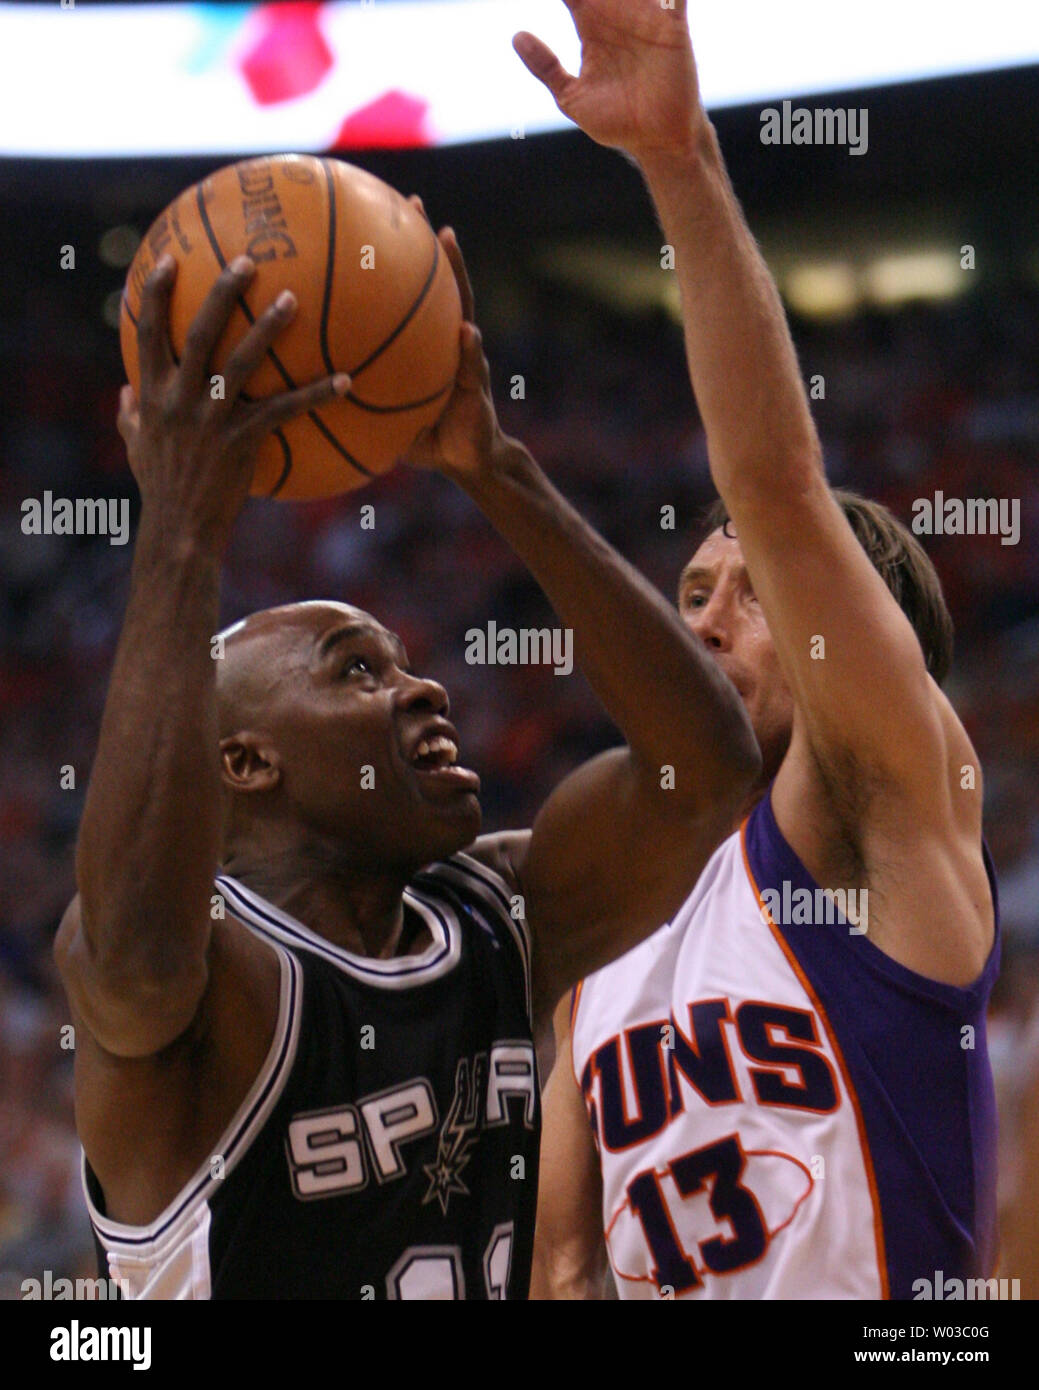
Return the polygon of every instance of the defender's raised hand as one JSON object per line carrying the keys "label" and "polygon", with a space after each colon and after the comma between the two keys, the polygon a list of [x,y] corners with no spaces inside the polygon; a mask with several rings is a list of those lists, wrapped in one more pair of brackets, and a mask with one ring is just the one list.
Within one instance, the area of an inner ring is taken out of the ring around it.
{"label": "defender's raised hand", "polygon": [[141,377],[139,403],[129,384],[122,389],[118,423],[146,510],[160,514],[171,533],[181,532],[198,539],[223,544],[249,491],[258,448],[269,431],[349,390],[350,379],[344,373],[260,400],[249,400],[243,389],[279,333],[289,324],[297,308],[295,297],[286,290],[257,319],[230,356],[223,370],[223,391],[214,398],[209,363],[237,303],[255,273],[255,264],[244,255],[231,263],[214,284],[189,330],[181,362],[176,363],[169,340],[167,311],[177,268],[172,256],[162,257],[143,288],[138,331]]}
{"label": "defender's raised hand", "polygon": [[512,44],[524,64],[551,92],[560,110],[594,140],[606,146],[621,148],[640,161],[647,156],[676,153],[695,147],[702,118],[697,73],[686,19],[686,0],[674,0],[673,8],[665,8],[659,0],[565,0],[581,39],[582,59],[579,77],[568,73],[548,46],[529,32],[516,33]]}

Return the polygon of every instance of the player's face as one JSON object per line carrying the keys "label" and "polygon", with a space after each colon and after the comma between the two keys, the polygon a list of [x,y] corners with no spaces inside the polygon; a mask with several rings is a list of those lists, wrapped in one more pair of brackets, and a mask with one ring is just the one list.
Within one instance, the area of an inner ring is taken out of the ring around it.
{"label": "player's face", "polygon": [[744,703],[762,753],[766,776],[774,776],[789,744],[793,715],[793,700],[781,670],[772,639],[748,575],[739,542],[717,529],[705,540],[684,569],[679,583],[678,611],[692,632],[701,638],[716,661],[735,686]]}
{"label": "player's face", "polygon": [[454,760],[458,736],[448,720],[449,700],[440,684],[411,674],[402,642],[364,611],[341,604],[307,602],[253,616],[245,627],[271,639],[260,644],[259,654],[267,664],[262,700],[266,726],[279,768],[278,789],[283,814],[336,846],[344,859],[371,873],[383,868],[425,864],[469,844],[480,829],[479,778]]}

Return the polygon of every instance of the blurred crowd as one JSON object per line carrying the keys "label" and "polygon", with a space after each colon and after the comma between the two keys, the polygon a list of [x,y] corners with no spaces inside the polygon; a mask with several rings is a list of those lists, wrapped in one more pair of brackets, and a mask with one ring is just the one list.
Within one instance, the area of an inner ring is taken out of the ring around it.
{"label": "blurred crowd", "polygon": [[[133,550],[98,538],[27,536],[21,530],[21,501],[30,496],[124,496],[138,502],[114,422],[120,378],[114,331],[76,310],[57,285],[34,287],[31,321],[0,328],[0,1216],[0,1297],[17,1298],[24,1278],[95,1273],[79,1177],[66,1006],[49,951],[58,922],[75,889],[74,843],[128,585]],[[917,496],[1019,498],[1022,537],[1015,547],[981,536],[921,537],[940,572],[957,630],[957,660],[946,688],[979,752],[985,777],[986,831],[1001,881],[1004,967],[992,1011],[990,1042],[1003,1113],[1004,1175],[1015,1174],[1015,1109],[1039,997],[1039,292],[1018,285],[980,290],[939,308],[918,306],[829,326],[794,324],[804,374],[824,376],[825,396],[814,404],[831,479],[886,502],[908,523]],[[556,678],[549,667],[475,667],[464,663],[466,630],[487,625],[541,626],[553,621],[540,591],[462,493],[439,477],[401,469],[361,493],[305,507],[250,502],[237,527],[224,574],[223,620],[303,597],[341,597],[369,610],[403,637],[414,669],[434,675],[448,688],[465,758],[483,777],[486,830],[527,824],[549,790],[574,764],[618,739],[580,675]],[[566,494],[624,553],[670,596],[692,547],[701,510],[712,497],[704,438],[692,403],[678,328],[665,317],[617,320],[584,301],[542,288],[485,332],[504,427],[522,439]],[[359,526],[360,503],[375,504],[375,529]],[[660,526],[666,506],[675,507],[675,529]],[[522,399],[509,387],[521,375]]]}

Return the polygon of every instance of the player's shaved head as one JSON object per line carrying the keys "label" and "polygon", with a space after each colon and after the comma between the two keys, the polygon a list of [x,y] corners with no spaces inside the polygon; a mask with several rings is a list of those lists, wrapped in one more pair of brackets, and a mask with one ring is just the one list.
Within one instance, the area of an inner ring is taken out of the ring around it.
{"label": "player's shaved head", "polygon": [[251,631],[244,624],[224,639],[223,655],[218,658],[216,684],[219,734],[222,739],[244,728],[252,727],[262,715],[269,689],[263,678],[262,668],[277,670],[280,665],[277,648],[284,643],[284,633]]}
{"label": "player's shaved head", "polygon": [[332,601],[308,601],[259,611],[220,632],[223,655],[217,661],[217,694],[219,734],[222,739],[264,722],[281,687],[308,664],[315,644],[325,630],[359,623],[378,628],[376,620],[359,608]]}

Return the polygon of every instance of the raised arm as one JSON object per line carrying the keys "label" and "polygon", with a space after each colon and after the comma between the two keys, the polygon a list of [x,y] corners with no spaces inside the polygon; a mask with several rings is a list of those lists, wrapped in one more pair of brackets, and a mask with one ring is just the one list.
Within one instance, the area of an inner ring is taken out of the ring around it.
{"label": "raised arm", "polygon": [[[914,841],[919,912],[909,902],[896,931],[880,922],[871,938],[912,968],[963,985],[978,975],[992,939],[992,909],[980,853],[981,798],[961,787],[964,766],[978,763],[962,726],[929,674],[915,632],[856,538],[826,484],[820,447],[779,295],[733,195],[713,129],[702,107],[683,0],[666,9],[656,0],[576,0],[569,5],[582,40],[582,73],[569,76],[543,43],[519,34],[515,46],[528,67],[551,89],[560,107],[596,141],[625,149],[640,165],[676,259],[691,379],[705,428],[712,476],[726,506],[795,707],[792,747],[777,781],[774,798],[781,825],[794,826],[813,797],[828,809],[806,823],[798,851],[823,864],[826,846],[812,845],[813,824],[833,824],[837,788],[856,854],[868,870],[889,858],[888,847]],[[940,925],[932,908],[936,899],[944,903]]]}
{"label": "raised arm", "polygon": [[465,489],[538,580],[564,627],[573,629],[575,660],[628,744],[592,759],[563,781],[548,799],[512,864],[535,939],[535,1012],[552,1008],[569,985],[626,951],[670,917],[688,894],[707,858],[727,831],[761,766],[753,734],[735,690],[667,601],[564,500],[518,441],[501,434],[491,403],[488,368],[472,318],[472,295],[452,232],[440,234],[460,281],[466,322],[458,390],[444,417],[413,453],[411,461],[439,469]]}
{"label": "raised arm", "polygon": [[221,846],[221,805],[214,665],[210,640],[218,625],[219,568],[232,524],[248,493],[256,449],[268,430],[334,394],[329,379],[289,395],[250,405],[238,399],[240,390],[295,307],[291,301],[273,307],[261,317],[226,364],[224,400],[212,401],[206,365],[236,300],[255,271],[250,261],[235,262],[219,279],[193,326],[179,367],[173,360],[167,334],[167,307],[176,267],[167,256],[150,276],[143,293],[140,321],[141,402],[124,386],[119,423],[143,500],[129,598],[111,679],[77,847],[78,897],[66,914],[56,941],[56,958],[74,1010],[104,1050],[123,1057],[141,1057],[161,1050],[189,1026],[206,988],[212,885]]}

